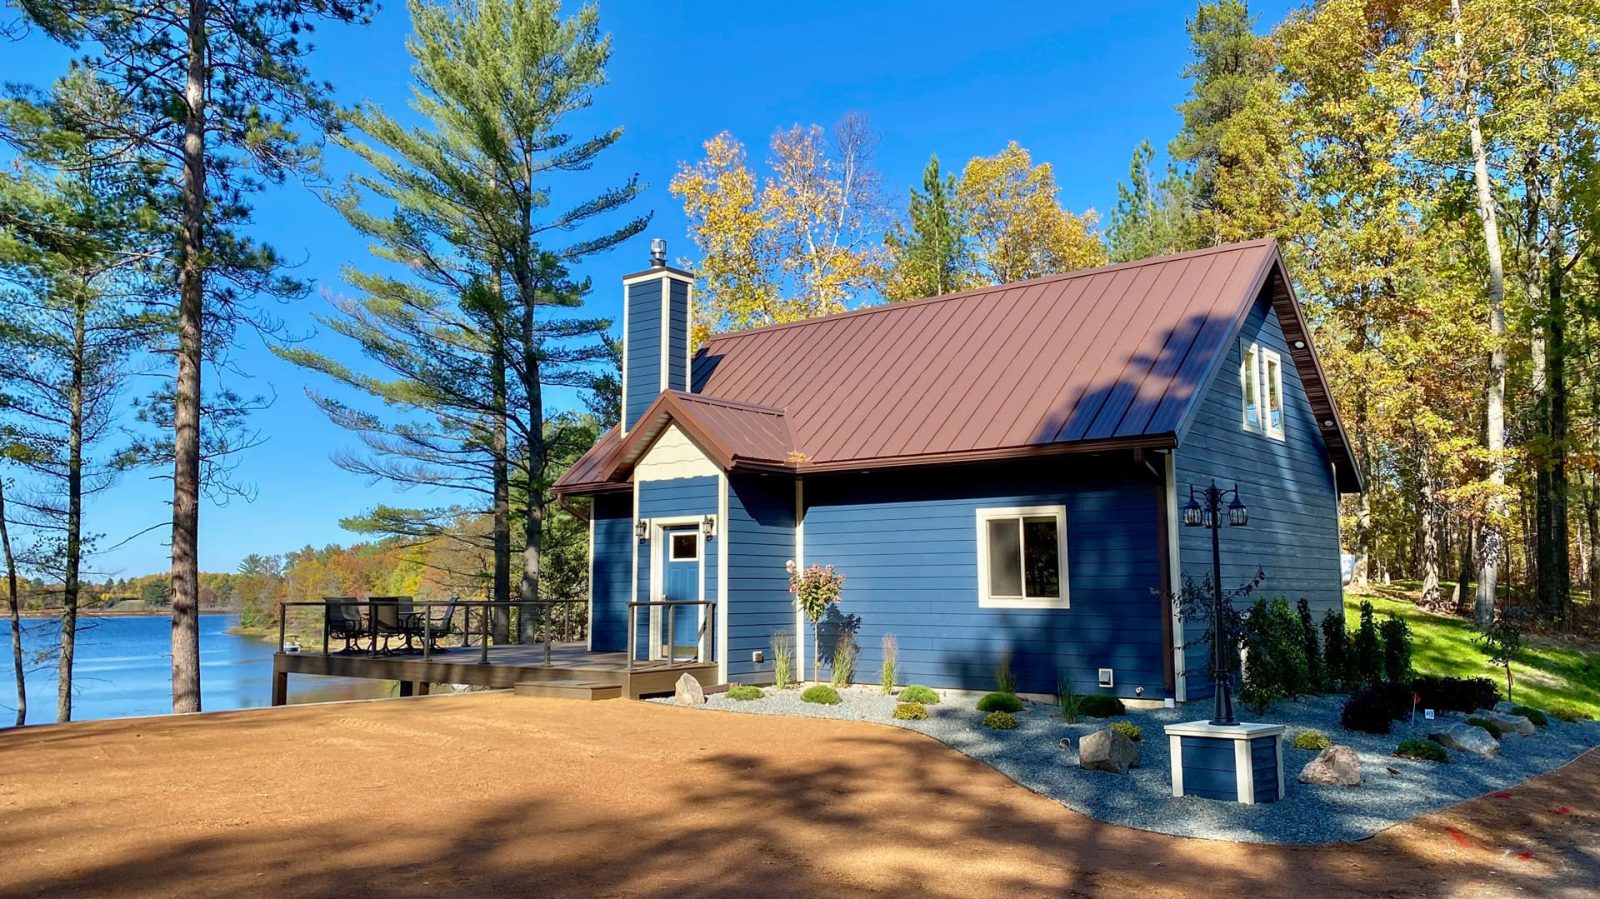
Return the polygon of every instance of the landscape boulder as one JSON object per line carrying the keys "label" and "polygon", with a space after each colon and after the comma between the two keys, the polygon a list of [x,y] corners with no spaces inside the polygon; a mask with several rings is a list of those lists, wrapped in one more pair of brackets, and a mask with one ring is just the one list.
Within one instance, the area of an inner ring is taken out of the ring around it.
{"label": "landscape boulder", "polygon": [[692,675],[685,673],[679,679],[676,684],[674,699],[676,703],[684,705],[697,705],[705,703],[705,695],[701,684]]}
{"label": "landscape boulder", "polygon": [[1476,726],[1458,723],[1447,728],[1429,733],[1428,738],[1446,747],[1482,757],[1496,757],[1499,753],[1499,742],[1486,730]]}
{"label": "landscape boulder", "polygon": [[1138,767],[1140,760],[1139,746],[1122,733],[1107,728],[1092,733],[1079,740],[1079,766],[1084,769],[1126,774],[1130,768]]}
{"label": "landscape boulder", "polygon": [[1300,783],[1325,786],[1359,786],[1363,783],[1358,756],[1349,746],[1334,745],[1329,748],[1321,751],[1317,758],[1305,765],[1299,776]]}
{"label": "landscape boulder", "polygon": [[1533,736],[1537,731],[1536,727],[1527,717],[1496,711],[1479,711],[1478,715],[1498,725],[1504,734],[1514,732],[1523,736]]}

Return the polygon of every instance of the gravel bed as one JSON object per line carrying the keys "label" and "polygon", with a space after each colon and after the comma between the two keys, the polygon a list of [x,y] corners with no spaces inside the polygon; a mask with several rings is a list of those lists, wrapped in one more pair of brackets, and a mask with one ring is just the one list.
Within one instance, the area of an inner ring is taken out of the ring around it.
{"label": "gravel bed", "polygon": [[[1600,722],[1565,724],[1554,720],[1531,738],[1507,733],[1498,758],[1484,759],[1451,750],[1451,764],[1399,759],[1391,754],[1399,741],[1466,717],[1443,715],[1441,721],[1395,722],[1391,735],[1379,736],[1347,731],[1338,724],[1344,696],[1315,697],[1279,704],[1263,716],[1244,714],[1244,719],[1286,724],[1284,767],[1287,790],[1284,801],[1253,806],[1170,794],[1169,749],[1162,725],[1208,717],[1210,703],[1192,703],[1180,709],[1130,710],[1124,717],[1143,728],[1141,765],[1126,776],[1078,768],[1078,740],[1106,724],[1093,718],[1072,726],[1061,721],[1054,705],[1030,703],[1017,717],[1020,726],[1011,732],[984,729],[972,694],[947,694],[924,721],[897,721],[890,717],[896,701],[870,686],[842,690],[843,703],[831,706],[802,703],[799,690],[768,691],[764,699],[737,702],[721,694],[710,695],[702,708],[754,714],[799,716],[889,724],[922,733],[997,769],[1019,783],[1074,810],[1103,821],[1171,835],[1261,843],[1312,844],[1365,839],[1389,827],[1459,801],[1511,787],[1526,779],[1558,768],[1600,743]],[[1298,782],[1299,771],[1318,753],[1291,748],[1293,737],[1302,729],[1318,729],[1336,743],[1352,747],[1360,757],[1364,784],[1356,788],[1308,786]],[[1070,738],[1071,749],[1060,748],[1061,738]]]}

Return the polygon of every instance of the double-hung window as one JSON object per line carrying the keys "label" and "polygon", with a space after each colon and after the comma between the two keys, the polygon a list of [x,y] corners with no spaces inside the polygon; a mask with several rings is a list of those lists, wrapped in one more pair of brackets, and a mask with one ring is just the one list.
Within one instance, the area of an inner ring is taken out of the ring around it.
{"label": "double-hung window", "polygon": [[1262,354],[1263,383],[1265,403],[1264,414],[1265,430],[1271,436],[1282,438],[1285,432],[1282,373],[1282,364],[1280,354],[1270,350],[1264,350]]}
{"label": "double-hung window", "polygon": [[1243,422],[1245,430],[1260,430],[1262,420],[1260,370],[1260,348],[1253,343],[1242,347],[1240,376],[1243,399]]}
{"label": "double-hung window", "polygon": [[1251,343],[1241,346],[1241,365],[1240,374],[1243,403],[1243,425],[1245,430],[1261,432],[1273,437],[1282,438],[1285,433],[1285,418],[1282,363],[1280,354]]}
{"label": "double-hung window", "polygon": [[980,607],[1010,608],[1068,608],[1065,506],[1056,505],[983,509],[977,511],[977,528]]}

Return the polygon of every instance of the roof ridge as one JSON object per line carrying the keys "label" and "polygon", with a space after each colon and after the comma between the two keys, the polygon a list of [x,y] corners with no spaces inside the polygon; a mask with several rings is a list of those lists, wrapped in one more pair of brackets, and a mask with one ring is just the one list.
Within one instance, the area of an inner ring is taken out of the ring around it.
{"label": "roof ridge", "polygon": [[1152,265],[1192,259],[1222,252],[1236,251],[1277,244],[1274,238],[1261,238],[1256,240],[1219,245],[1200,249],[1054,274],[1031,279],[981,287],[955,293],[876,305],[793,321],[760,326],[711,336],[704,346],[757,334],[764,334],[782,330],[910,308],[919,308],[945,302],[967,299],[1006,290],[1075,279],[1117,270],[1130,270]]}
{"label": "roof ridge", "polygon": [[681,391],[673,389],[665,392],[669,395],[687,401],[720,406],[732,409],[770,414],[780,417],[786,415],[786,410],[782,408],[731,400],[698,393]]}

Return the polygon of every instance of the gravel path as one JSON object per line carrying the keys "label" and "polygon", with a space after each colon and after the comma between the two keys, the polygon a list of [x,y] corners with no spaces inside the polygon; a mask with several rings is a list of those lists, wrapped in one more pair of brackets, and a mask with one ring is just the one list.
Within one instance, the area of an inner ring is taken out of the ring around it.
{"label": "gravel path", "polygon": [[[1314,697],[1278,705],[1260,720],[1288,724],[1283,762],[1288,794],[1282,802],[1254,806],[1170,795],[1169,752],[1162,725],[1205,717],[1210,704],[1200,702],[1181,709],[1130,710],[1125,716],[1143,729],[1141,766],[1126,776],[1078,768],[1078,740],[1105,725],[1092,719],[1072,726],[1061,721],[1054,705],[1028,704],[1013,732],[982,728],[972,694],[953,694],[929,708],[929,720],[910,722],[891,719],[895,699],[881,695],[874,686],[843,690],[844,702],[832,707],[801,702],[799,689],[771,691],[760,700],[734,701],[722,694],[709,695],[705,708],[755,714],[800,716],[888,724],[920,732],[992,766],[1024,786],[1098,820],[1166,834],[1259,843],[1314,844],[1364,839],[1389,827],[1463,800],[1503,789],[1560,767],[1600,743],[1600,722],[1552,723],[1531,738],[1507,734],[1498,759],[1482,759],[1452,750],[1450,765],[1394,758],[1393,749],[1405,737],[1421,737],[1444,722],[1395,723],[1391,735],[1378,736],[1348,731],[1338,725],[1343,696]],[[1299,770],[1318,754],[1289,746],[1300,729],[1319,729],[1337,744],[1352,746],[1361,758],[1364,785],[1356,788],[1310,786],[1298,783]],[[1071,749],[1059,748],[1061,738],[1071,738]]]}

